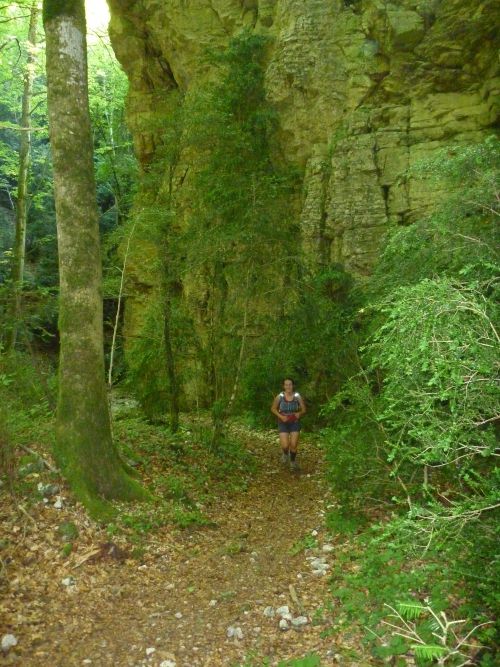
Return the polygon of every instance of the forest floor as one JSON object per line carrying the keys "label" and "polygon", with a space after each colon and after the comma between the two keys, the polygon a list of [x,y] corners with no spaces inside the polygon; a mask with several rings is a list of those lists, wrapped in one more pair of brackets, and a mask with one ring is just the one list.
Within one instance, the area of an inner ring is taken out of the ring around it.
{"label": "forest floor", "polygon": [[[84,665],[121,667],[147,665],[154,667],[256,667],[276,665],[314,653],[316,659],[303,665],[375,665],[361,650],[357,636],[329,632],[335,612],[328,589],[328,572],[339,551],[349,549],[349,544],[326,533],[324,514],[333,502],[326,483],[321,448],[305,435],[300,446],[300,474],[294,473],[281,463],[277,436],[273,431],[254,432],[241,426],[240,433],[256,464],[241,489],[220,489],[204,511],[209,523],[181,529],[164,526],[150,534],[139,558],[132,555],[128,544],[88,519],[82,507],[67,500],[67,489],[59,503],[53,499],[27,504],[2,501],[0,512],[7,528],[2,554],[3,573],[0,634],[14,634],[18,644],[0,656],[0,663],[28,667],[66,667]],[[69,554],[61,555],[61,526],[77,525],[78,535]],[[290,617],[275,610],[288,605]],[[45,474],[34,472],[35,482]]]}

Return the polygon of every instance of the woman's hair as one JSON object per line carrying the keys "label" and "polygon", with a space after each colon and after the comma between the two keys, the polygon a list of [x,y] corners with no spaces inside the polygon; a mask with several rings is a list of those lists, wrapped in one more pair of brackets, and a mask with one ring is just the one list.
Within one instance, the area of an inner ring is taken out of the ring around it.
{"label": "woman's hair", "polygon": [[286,381],[290,381],[294,387],[295,385],[295,381],[290,377],[287,377],[283,378],[283,386]]}

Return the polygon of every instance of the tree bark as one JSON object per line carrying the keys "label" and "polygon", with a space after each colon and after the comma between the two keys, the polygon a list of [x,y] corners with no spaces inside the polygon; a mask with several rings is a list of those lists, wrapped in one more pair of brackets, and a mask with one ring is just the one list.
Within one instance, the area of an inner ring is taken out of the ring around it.
{"label": "tree bark", "polygon": [[36,2],[31,6],[27,45],[27,62],[25,68],[22,101],[22,108],[20,124],[21,129],[19,151],[19,164],[17,194],[15,241],[13,253],[12,275],[12,299],[9,318],[11,327],[7,335],[5,348],[7,352],[15,347],[22,308],[22,289],[24,274],[26,240],[27,218],[28,178],[31,154],[31,104],[35,63],[36,32],[39,13],[38,5]]}
{"label": "tree bark", "polygon": [[129,499],[144,496],[146,492],[129,477],[113,443],[104,376],[103,324],[100,245],[93,161],[92,141],[88,101],[86,40],[84,0],[44,0],[44,24],[46,39],[49,124],[54,171],[54,186],[56,210],[60,281],[59,329],[60,334],[59,389],[56,426],[56,459],[69,480],[76,495],[91,509],[99,510],[99,497]]}
{"label": "tree bark", "polygon": [[171,304],[168,294],[165,295],[164,314],[164,338],[167,374],[169,382],[169,400],[170,428],[173,433],[177,433],[179,426],[179,398],[178,394],[179,390],[176,371],[174,354],[172,345],[170,325]]}

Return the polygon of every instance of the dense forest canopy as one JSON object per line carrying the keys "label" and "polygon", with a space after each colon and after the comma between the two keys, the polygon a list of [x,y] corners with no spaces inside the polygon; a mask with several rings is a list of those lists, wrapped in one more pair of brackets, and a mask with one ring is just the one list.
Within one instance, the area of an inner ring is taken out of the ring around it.
{"label": "dense forest canopy", "polygon": [[[405,12],[374,2],[317,3],[316,9],[270,2],[241,3],[200,17],[197,10],[166,2],[187,52],[175,47],[171,24],[162,33],[153,13],[141,24],[143,4],[111,1],[111,42],[104,28],[90,28],[86,46],[82,2],[44,2],[44,10],[28,0],[0,8],[0,318],[1,493],[23,513],[40,503],[32,476],[40,460],[91,517],[128,543],[160,530],[210,523],[192,496],[220,483],[241,494],[243,471],[256,472],[235,427],[263,435],[274,423],[269,408],[285,377],[293,377],[307,405],[306,428],[326,458],[323,473],[333,503],[324,519],[326,531],[351,546],[337,555],[327,596],[341,611],[329,630],[349,626],[366,635],[363,646],[372,664],[495,665],[497,657],[499,469],[499,290],[500,142],[496,131],[494,39],[483,19],[491,4],[479,2],[472,27],[462,21],[457,3],[405,3]],[[288,52],[296,28],[301,40],[322,13],[334,12],[342,40],[352,32],[356,50],[337,52],[323,33],[317,43],[328,51],[339,80],[337,98],[316,88],[315,77],[323,65],[303,53]],[[73,95],[75,58],[64,73],[63,25],[69,25],[82,44],[81,83]],[[459,40],[458,23],[465,47],[460,57],[444,39]],[[416,81],[409,91],[397,88],[404,71]],[[294,12],[304,12],[304,23],[283,29]],[[70,557],[77,535],[67,537],[61,559]],[[313,655],[289,665],[319,665]],[[3,579],[10,562],[0,552]],[[322,127],[330,132],[328,142],[317,139]],[[310,136],[302,128],[309,108]],[[301,548],[317,547],[309,535]]]}

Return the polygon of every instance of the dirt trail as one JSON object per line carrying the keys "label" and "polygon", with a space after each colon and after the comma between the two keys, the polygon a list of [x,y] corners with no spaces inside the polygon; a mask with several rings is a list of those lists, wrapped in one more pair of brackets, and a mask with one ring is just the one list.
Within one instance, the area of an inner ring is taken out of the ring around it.
{"label": "dirt trail", "polygon": [[[47,597],[39,600],[39,610],[43,612],[43,619],[37,621],[37,634],[30,649],[25,645],[17,659],[8,658],[8,664],[43,667],[83,665],[122,667],[145,665],[171,667],[262,666],[265,656],[273,666],[282,660],[315,652],[321,657],[321,666],[337,664],[337,654],[344,651],[329,638],[321,638],[328,619],[319,621],[315,612],[328,598],[327,577],[312,573],[311,557],[320,557],[331,563],[335,556],[335,547],[329,552],[322,549],[325,543],[334,544],[324,533],[322,514],[328,501],[320,451],[305,439],[299,455],[301,474],[293,474],[280,463],[276,435],[268,433],[256,436],[251,447],[261,464],[247,491],[220,499],[212,510],[213,527],[160,535],[142,565],[134,561],[86,563],[74,570],[54,562],[53,577],[45,586]],[[293,616],[307,616],[308,623],[301,629],[279,630],[279,617],[269,618],[264,613],[266,606],[276,608],[287,604]],[[294,554],[294,545],[318,530],[316,548]],[[227,637],[228,627],[241,628],[242,639]],[[63,576],[74,576],[75,585],[64,587],[60,583]],[[342,665],[367,664],[350,662],[343,659]]]}

